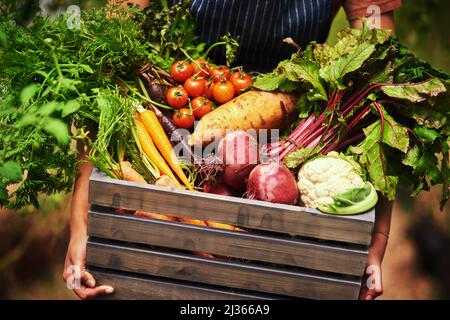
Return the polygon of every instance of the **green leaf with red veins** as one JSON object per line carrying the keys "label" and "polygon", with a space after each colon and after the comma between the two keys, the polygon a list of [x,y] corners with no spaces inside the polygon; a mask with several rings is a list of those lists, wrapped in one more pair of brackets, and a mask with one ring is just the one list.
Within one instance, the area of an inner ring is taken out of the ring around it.
{"label": "green leaf with red veins", "polygon": [[381,89],[385,94],[392,98],[405,99],[412,102],[421,102],[426,100],[430,97],[438,96],[441,93],[446,92],[446,88],[440,80],[436,78],[433,78],[428,81],[417,84],[406,85],[396,86],[382,86]]}
{"label": "green leaf with red veins", "polygon": [[257,77],[254,83],[253,87],[260,90],[267,91],[273,91],[278,90],[284,92],[290,92],[294,91],[298,89],[298,84],[286,78],[285,74],[269,73],[264,75]]}
{"label": "green leaf with red veins", "polygon": [[317,152],[318,151],[314,152],[314,148],[310,147],[305,147],[307,148],[301,148],[295,151],[289,153],[284,159],[284,163],[287,167],[292,169],[298,167],[310,158],[314,156]]}
{"label": "green leaf with red veins", "polygon": [[389,168],[388,158],[390,150],[385,147],[385,145],[405,153],[407,152],[409,144],[409,138],[407,129],[395,121],[386,111],[382,109],[384,120],[383,125],[381,118],[363,130],[366,137],[357,147],[349,147],[350,151],[358,155],[359,162],[364,166],[368,173],[370,182],[374,185],[376,189],[386,195],[390,199],[394,199],[399,178],[388,174]]}
{"label": "green leaf with red veins", "polygon": [[[384,109],[383,114],[385,120],[383,134],[383,143],[391,147],[399,150],[406,154],[409,144],[409,138],[407,129],[394,120]],[[363,130],[366,137],[372,134],[372,132],[380,132],[381,126],[381,120],[378,120]]]}
{"label": "green leaf with red veins", "polygon": [[308,89],[307,96],[310,101],[314,101],[319,100],[327,101],[328,100],[326,91],[323,85],[319,75],[319,65],[315,63],[306,61],[300,61],[297,63],[292,65],[292,71],[295,73],[296,77],[293,81],[298,81],[299,79],[307,83],[309,88]]}
{"label": "green leaf with red veins", "polygon": [[[391,34],[389,30],[375,29],[370,29],[365,22],[362,29],[346,29],[338,33],[337,37],[338,41],[333,47],[328,44],[313,44],[314,50],[314,59],[319,62],[321,66],[326,64],[333,60],[339,59],[341,57],[349,54],[355,50],[361,43],[372,44],[376,45],[385,43],[389,39]],[[307,47],[306,51],[308,51]]]}
{"label": "green leaf with red veins", "polygon": [[407,118],[411,118],[415,120],[419,126],[421,126],[432,129],[439,129],[442,134],[448,135],[448,129],[445,129],[446,125],[448,128],[448,116],[440,110],[424,102],[422,103],[415,103],[407,104],[403,106],[396,109],[403,117]]}
{"label": "green leaf with red veins", "polygon": [[346,88],[345,84],[343,82],[343,77],[347,74],[351,72],[359,69],[364,63],[372,54],[375,50],[375,45],[366,43],[362,43],[352,52],[347,55],[341,57],[336,60],[333,60],[320,69],[320,75],[324,80],[342,90]]}
{"label": "green leaf with red veins", "polygon": [[368,173],[369,180],[374,186],[376,190],[386,195],[388,199],[392,200],[395,199],[398,181],[399,177],[390,175],[387,172],[388,167],[386,149],[380,141],[380,137],[381,125],[379,120],[376,124],[366,137],[358,146],[349,148],[349,151],[357,155],[358,161],[365,169]]}

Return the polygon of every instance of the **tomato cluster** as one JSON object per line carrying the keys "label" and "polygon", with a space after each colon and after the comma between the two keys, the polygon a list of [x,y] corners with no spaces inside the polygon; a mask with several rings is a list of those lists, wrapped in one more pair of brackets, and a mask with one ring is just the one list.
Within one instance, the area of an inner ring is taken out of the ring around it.
{"label": "tomato cluster", "polygon": [[189,129],[193,126],[195,119],[200,119],[214,108],[214,104],[222,104],[231,100],[236,96],[248,89],[253,83],[252,78],[246,73],[241,70],[233,72],[226,66],[216,66],[212,67],[207,60],[201,58],[190,63],[187,61],[179,61],[173,64],[170,72],[173,79],[181,85],[168,88],[166,95],[167,103],[172,107],[176,109],[173,116],[173,121],[177,127]]}

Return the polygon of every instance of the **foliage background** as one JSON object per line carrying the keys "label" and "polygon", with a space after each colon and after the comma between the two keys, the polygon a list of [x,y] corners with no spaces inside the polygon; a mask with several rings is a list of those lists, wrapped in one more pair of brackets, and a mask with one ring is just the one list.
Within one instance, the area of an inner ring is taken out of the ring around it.
{"label": "foliage background", "polygon": [[[69,235],[68,227],[70,195],[56,195],[42,200],[43,205],[38,211],[28,208],[15,212],[0,210],[0,298],[37,299],[75,299],[74,294],[67,289],[61,278],[63,264]],[[434,188],[429,192],[421,193],[413,202],[405,192],[401,192],[394,206],[391,236],[383,267],[383,279],[385,292],[382,299],[417,299],[450,298],[450,207],[448,203],[443,213],[438,210],[439,188]],[[414,51],[432,64],[450,72],[450,21],[448,14],[450,7],[450,0],[403,0],[403,5],[395,14],[398,37]],[[13,11],[18,13],[23,24],[27,24],[30,18],[42,9],[47,12],[63,12],[71,4],[79,5],[84,10],[103,5],[105,0],[39,0],[2,0],[0,4],[0,20],[7,18],[7,12]],[[328,41],[334,42],[336,32],[348,25],[344,12],[340,9],[333,24]]]}

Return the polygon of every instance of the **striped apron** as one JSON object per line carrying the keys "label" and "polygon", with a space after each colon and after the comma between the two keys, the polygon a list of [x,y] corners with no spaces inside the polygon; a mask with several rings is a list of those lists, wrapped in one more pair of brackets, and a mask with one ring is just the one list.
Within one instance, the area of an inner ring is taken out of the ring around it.
{"label": "striped apron", "polygon": [[[234,65],[244,65],[246,70],[259,71],[267,71],[273,69],[280,61],[289,57],[294,51],[293,47],[282,42],[283,38],[290,37],[303,48],[311,41],[325,42],[334,15],[333,0],[191,0],[191,11],[196,21],[199,35],[201,40],[211,44],[219,41],[221,36],[228,32],[234,37],[239,36],[240,47],[238,55],[238,60]],[[209,55],[214,61],[221,64],[225,63],[225,51],[223,47],[218,47]],[[171,4],[181,1],[179,0],[169,0]]]}

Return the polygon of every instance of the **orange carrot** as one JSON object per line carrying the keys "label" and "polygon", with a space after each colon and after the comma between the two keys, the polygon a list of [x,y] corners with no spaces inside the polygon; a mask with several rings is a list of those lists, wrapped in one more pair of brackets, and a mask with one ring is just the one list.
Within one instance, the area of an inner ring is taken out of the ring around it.
{"label": "orange carrot", "polygon": [[136,216],[144,217],[168,221],[172,221],[174,222],[178,221],[176,217],[159,214],[146,212],[138,211],[137,211],[133,214]]}
{"label": "orange carrot", "polygon": [[190,224],[199,226],[206,227],[207,225],[204,221],[195,219],[188,218],[184,218],[178,217],[179,221],[182,222]]}
{"label": "orange carrot", "polygon": [[114,212],[121,214],[133,214],[133,211],[128,210],[121,208],[118,208],[114,209]]}
{"label": "orange carrot", "polygon": [[209,254],[211,253],[201,252],[192,252],[196,255],[212,259],[216,258],[213,256],[215,255]]}
{"label": "orange carrot", "polygon": [[120,178],[123,178],[123,180],[134,182],[143,183],[147,183],[145,179],[136,171],[133,168],[130,162],[128,161],[121,161],[119,164],[120,168],[119,166],[115,171],[116,176]]}
{"label": "orange carrot", "polygon": [[137,135],[143,151],[158,168],[162,173],[168,176],[174,180],[179,185],[178,181],[164,159],[159,152],[155,146],[151,137],[147,131],[143,123],[139,120],[135,120],[136,128]]}
{"label": "orange carrot", "polygon": [[165,132],[157,117],[153,111],[149,110],[140,109],[141,122],[142,122],[153,140],[156,146],[173,171],[179,178],[182,182],[189,190],[194,190],[188,179],[184,173],[176,155],[173,149],[172,145]]}
{"label": "orange carrot", "polygon": [[245,230],[238,227],[226,224],[214,222],[212,221],[206,221],[207,226],[212,227],[229,230],[231,231],[235,231],[246,232]]}

